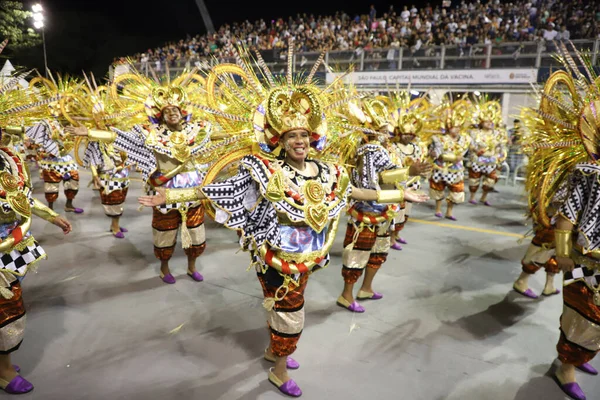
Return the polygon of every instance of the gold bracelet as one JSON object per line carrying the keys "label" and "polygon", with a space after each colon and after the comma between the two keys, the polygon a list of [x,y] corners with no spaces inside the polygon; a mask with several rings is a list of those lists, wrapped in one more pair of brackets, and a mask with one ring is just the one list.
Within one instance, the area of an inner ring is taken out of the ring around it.
{"label": "gold bracelet", "polygon": [[409,167],[404,168],[399,168],[391,170],[381,172],[380,174],[382,183],[387,184],[393,184],[399,182],[403,182],[409,179]]}
{"label": "gold bracelet", "polygon": [[198,201],[198,196],[196,190],[196,186],[191,188],[177,189],[166,189],[166,203],[168,204],[181,203],[191,201]]}
{"label": "gold bracelet", "polygon": [[382,204],[391,203],[402,203],[404,200],[404,190],[400,189],[398,190],[381,190],[377,191],[377,202]]}
{"label": "gold bracelet", "polygon": [[455,162],[457,160],[457,156],[454,154],[444,154],[442,157],[443,161],[450,162]]}
{"label": "gold bracelet", "polygon": [[34,203],[32,213],[41,218],[51,223],[53,223],[56,217],[60,215],[37,199],[34,198],[33,201]]}
{"label": "gold bracelet", "polygon": [[115,141],[117,136],[116,132],[111,131],[93,130],[88,130],[88,139],[95,141],[106,143],[111,143]]}
{"label": "gold bracelet", "polygon": [[15,135],[21,135],[25,133],[25,128],[22,126],[16,127],[18,126],[8,126],[2,129],[8,134]]}
{"label": "gold bracelet", "polygon": [[570,257],[572,250],[572,230],[565,230],[555,229],[555,251],[557,257]]}

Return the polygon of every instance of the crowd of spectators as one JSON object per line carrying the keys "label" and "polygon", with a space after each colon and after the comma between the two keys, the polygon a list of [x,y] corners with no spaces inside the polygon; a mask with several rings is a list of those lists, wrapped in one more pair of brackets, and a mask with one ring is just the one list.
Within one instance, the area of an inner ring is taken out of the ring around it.
{"label": "crowd of spectators", "polygon": [[405,6],[399,11],[392,6],[383,13],[371,6],[368,14],[351,17],[348,13],[339,12],[332,16],[316,16],[312,14],[303,14],[283,19],[236,22],[222,26],[213,34],[195,36],[132,56],[134,61],[150,65],[160,71],[167,62],[172,66],[188,66],[210,56],[220,59],[231,57],[231,42],[244,41],[251,48],[268,54],[271,49],[275,58],[282,49],[286,48],[291,37],[298,51],[309,52],[320,52],[324,50],[339,50],[351,52],[385,48],[393,49],[403,47],[409,49],[412,54],[437,45],[457,46],[461,54],[467,52],[471,53],[481,45],[498,44],[505,42],[553,41],[586,38],[598,38],[600,33],[600,0],[516,0],[511,3],[494,0],[487,2],[478,0],[446,1],[440,6],[432,7],[428,2],[425,7]]}

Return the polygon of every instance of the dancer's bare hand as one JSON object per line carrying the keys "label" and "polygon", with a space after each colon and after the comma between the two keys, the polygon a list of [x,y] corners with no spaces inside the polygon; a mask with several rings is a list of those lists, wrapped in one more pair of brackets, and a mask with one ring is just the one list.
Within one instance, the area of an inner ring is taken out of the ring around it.
{"label": "dancer's bare hand", "polygon": [[52,223],[57,226],[63,230],[64,234],[67,234],[71,232],[72,228],[70,222],[63,217],[61,216],[56,216]]}
{"label": "dancer's bare hand", "polygon": [[569,272],[573,270],[574,268],[574,264],[573,260],[569,257],[560,257],[556,257],[557,264],[561,271],[565,272]]}
{"label": "dancer's bare hand", "polygon": [[166,203],[166,189],[158,187],[154,189],[156,190],[157,194],[152,196],[142,196],[138,198],[138,202],[142,205],[148,207],[153,207],[162,205]]}
{"label": "dancer's bare hand", "polygon": [[421,203],[426,201],[429,200],[429,196],[409,189],[406,189],[404,193],[404,199],[411,202],[416,203]]}
{"label": "dancer's bare hand", "polygon": [[64,128],[65,132],[71,135],[76,136],[82,136],[87,137],[88,135],[88,129],[85,127],[81,126],[77,127],[72,126],[68,126]]}
{"label": "dancer's bare hand", "polygon": [[432,165],[430,163],[424,162],[417,162],[410,166],[409,171],[409,175],[412,176],[425,176],[430,173],[432,169]]}

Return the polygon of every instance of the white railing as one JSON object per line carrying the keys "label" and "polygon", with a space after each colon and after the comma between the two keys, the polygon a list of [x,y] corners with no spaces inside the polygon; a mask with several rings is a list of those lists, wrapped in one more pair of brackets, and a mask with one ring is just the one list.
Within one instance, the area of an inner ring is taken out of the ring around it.
{"label": "white railing", "polygon": [[[325,64],[336,70],[345,70],[352,66],[357,71],[374,71],[439,69],[456,70],[490,68],[525,68],[558,67],[559,63],[554,59],[557,43],[540,41],[532,42],[479,44],[472,46],[423,46],[418,50],[411,48],[359,49],[352,51],[330,51],[325,54]],[[287,68],[286,51],[269,50],[261,53],[274,73],[284,72]],[[600,48],[600,40],[576,40],[572,42],[577,49],[588,52],[593,65],[597,65]],[[311,69],[321,53],[315,52],[295,53],[293,63],[294,69]],[[189,69],[206,61],[206,58],[194,57],[186,60],[182,59],[171,62],[168,69],[173,75],[184,69]],[[137,69],[149,75],[153,70],[161,76],[167,69],[163,61],[150,61],[135,64]],[[222,58],[220,62],[235,62],[234,58]],[[325,72],[325,67],[321,65],[319,72]]]}

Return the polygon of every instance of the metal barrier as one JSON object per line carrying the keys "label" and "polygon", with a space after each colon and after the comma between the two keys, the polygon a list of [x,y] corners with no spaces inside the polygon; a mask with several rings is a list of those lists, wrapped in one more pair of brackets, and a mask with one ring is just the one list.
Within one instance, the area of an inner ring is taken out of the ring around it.
{"label": "metal barrier", "polygon": [[[326,65],[336,70],[345,70],[352,66],[358,71],[421,70],[425,69],[438,70],[451,70],[507,68],[524,68],[557,67],[561,64],[552,55],[556,52],[558,43],[542,41],[524,42],[480,44],[469,46],[423,46],[419,49],[402,47],[379,49],[361,49],[342,51],[328,51],[325,55],[325,64],[319,68],[319,72],[326,72]],[[268,66],[277,74],[287,70],[286,50],[269,50],[262,52]],[[587,51],[593,65],[598,65],[598,57],[600,50],[600,39],[595,40],[574,40],[573,43],[577,49]],[[183,70],[208,62],[208,58],[193,57],[189,59],[181,59],[173,61],[169,64],[169,70],[173,75]],[[294,55],[293,65],[295,69],[310,69],[319,57],[319,52],[301,52]],[[153,70],[163,74],[166,70],[165,62],[151,61],[134,65],[147,75]],[[221,58],[219,62],[235,62],[235,58]]]}

